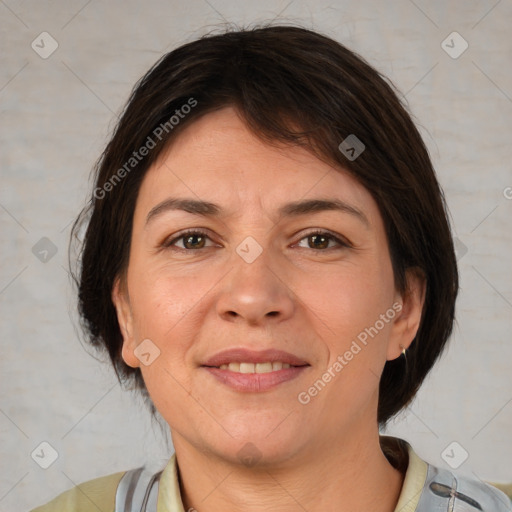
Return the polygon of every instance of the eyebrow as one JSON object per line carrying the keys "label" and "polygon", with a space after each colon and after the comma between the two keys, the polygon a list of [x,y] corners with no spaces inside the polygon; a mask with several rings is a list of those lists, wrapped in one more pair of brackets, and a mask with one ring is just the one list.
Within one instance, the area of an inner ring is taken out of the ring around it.
{"label": "eyebrow", "polygon": [[[327,211],[338,211],[352,215],[368,227],[370,227],[370,223],[364,213],[357,208],[339,199],[310,199],[287,203],[279,208],[278,213],[279,219],[286,217],[293,217]],[[196,215],[206,217],[220,217],[225,211],[218,205],[211,202],[186,198],[178,198],[170,197],[152,208],[147,215],[146,220],[146,227],[153,220],[165,212],[172,210],[181,210]]]}

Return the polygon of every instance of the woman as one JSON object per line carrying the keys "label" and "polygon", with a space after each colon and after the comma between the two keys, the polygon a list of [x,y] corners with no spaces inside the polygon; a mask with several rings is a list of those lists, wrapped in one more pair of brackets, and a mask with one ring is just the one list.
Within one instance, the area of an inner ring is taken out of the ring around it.
{"label": "woman", "polygon": [[393,88],[359,56],[323,35],[298,27],[269,26],[201,38],[166,54],[137,84],[98,166],[91,205],[78,217],[73,233],[87,223],[78,277],[80,313],[92,343],[107,350],[121,382],[133,381],[169,424],[175,453],[163,471],[154,475],[143,467],[87,482],[36,510],[93,510],[140,511],[349,511],[398,512],[444,510],[511,511],[505,495],[498,489],[424,462],[404,440],[379,435],[379,429],[410,402],[444,348],[452,329],[458,285],[456,261],[444,200],[424,143]]}

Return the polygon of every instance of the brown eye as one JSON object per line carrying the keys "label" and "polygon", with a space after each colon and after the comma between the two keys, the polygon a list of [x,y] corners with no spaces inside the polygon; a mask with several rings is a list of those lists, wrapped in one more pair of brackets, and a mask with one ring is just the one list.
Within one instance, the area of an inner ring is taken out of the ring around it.
{"label": "brown eye", "polygon": [[312,246],[311,248],[319,249],[323,249],[328,248],[329,242],[329,238],[331,238],[324,235],[314,234],[316,235],[309,235],[309,237],[308,237],[312,242]]}
{"label": "brown eye", "polygon": [[[202,235],[196,234],[191,234],[193,235],[188,235],[184,237],[182,237],[184,240],[184,245],[186,249],[190,248],[194,249],[201,248],[204,246],[205,239]],[[190,247],[188,247],[188,244],[190,244]]]}
{"label": "brown eye", "polygon": [[[173,239],[169,241],[164,242],[163,246],[167,248],[175,248],[179,250],[186,251],[191,251],[205,248],[206,240],[209,238],[206,233],[199,231],[188,231]],[[175,246],[176,242],[180,241],[182,240],[183,247]]]}
{"label": "brown eye", "polygon": [[348,243],[341,240],[337,237],[328,232],[324,231],[315,231],[306,235],[300,240],[308,240],[308,247],[306,248],[315,249],[321,251],[332,248],[337,248],[335,247],[329,247],[329,243],[333,241],[337,244],[338,248],[341,247],[345,248],[350,246]]}

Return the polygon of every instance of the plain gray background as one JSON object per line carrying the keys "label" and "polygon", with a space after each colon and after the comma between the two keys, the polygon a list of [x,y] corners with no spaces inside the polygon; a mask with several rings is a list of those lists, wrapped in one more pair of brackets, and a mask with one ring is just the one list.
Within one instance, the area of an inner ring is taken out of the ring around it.
{"label": "plain gray background", "polygon": [[[128,392],[121,390],[109,366],[92,357],[83,349],[73,326],[76,321],[74,298],[67,274],[67,247],[71,222],[83,206],[90,183],[89,174],[135,81],[164,53],[230,21],[243,26],[274,19],[322,31],[359,53],[400,87],[430,151],[449,204],[458,251],[462,287],[457,310],[457,326],[445,356],[429,376],[414,403],[391,424],[388,433],[406,438],[425,460],[447,468],[447,459],[465,460],[457,470],[482,479],[500,482],[512,481],[512,342],[512,288],[511,265],[512,174],[511,163],[512,73],[511,1],[395,1],[259,0],[255,2],[230,0],[76,1],[5,1],[0,1],[1,64],[0,68],[1,168],[0,212],[1,240],[0,301],[1,307],[0,512],[33,508],[79,482],[150,462],[161,467],[172,453],[141,403]],[[53,452],[41,442],[48,442],[59,456],[46,470],[41,467]],[[53,44],[59,46],[48,56]]]}

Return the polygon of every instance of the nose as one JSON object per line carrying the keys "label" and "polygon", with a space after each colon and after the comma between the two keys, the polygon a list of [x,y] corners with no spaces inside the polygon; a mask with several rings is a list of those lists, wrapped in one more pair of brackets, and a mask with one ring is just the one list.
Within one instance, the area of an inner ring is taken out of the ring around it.
{"label": "nose", "polygon": [[291,317],[294,310],[294,296],[291,286],[283,269],[283,265],[278,258],[273,258],[269,249],[264,249],[254,261],[246,260],[237,253],[233,253],[233,268],[221,282],[222,288],[217,303],[218,314],[225,320],[232,322],[245,322],[251,325],[264,325],[270,321],[278,323]]}

